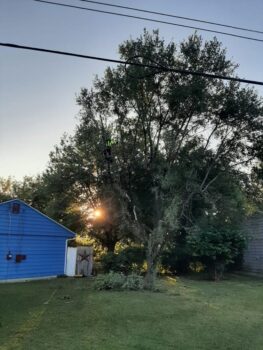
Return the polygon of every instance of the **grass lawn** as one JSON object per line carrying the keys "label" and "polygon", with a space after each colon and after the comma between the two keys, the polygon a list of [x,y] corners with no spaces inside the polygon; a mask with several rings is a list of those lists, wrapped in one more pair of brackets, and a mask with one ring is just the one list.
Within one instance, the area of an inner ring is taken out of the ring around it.
{"label": "grass lawn", "polygon": [[54,349],[123,350],[130,349],[143,350],[174,349],[210,349],[263,350],[263,280],[244,277],[233,277],[218,283],[183,278],[175,279],[168,278],[162,281],[165,291],[159,293],[141,292],[98,292],[91,289],[92,282],[84,279],[62,279],[14,284],[0,284],[0,350],[22,349],[29,350]]}

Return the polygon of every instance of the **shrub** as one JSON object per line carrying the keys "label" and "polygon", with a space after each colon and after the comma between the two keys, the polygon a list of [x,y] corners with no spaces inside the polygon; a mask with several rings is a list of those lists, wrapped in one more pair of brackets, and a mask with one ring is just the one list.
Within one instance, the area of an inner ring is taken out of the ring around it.
{"label": "shrub", "polygon": [[96,279],[94,283],[94,288],[98,290],[139,290],[143,289],[143,279],[142,277],[138,275],[133,273],[133,274],[126,276],[124,274],[111,271],[110,273],[103,275],[98,276]]}
{"label": "shrub", "polygon": [[190,265],[193,260],[192,256],[189,255],[185,244],[177,244],[169,247],[162,253],[161,260],[161,264],[164,269],[168,272],[172,274],[178,274],[185,273],[189,272],[190,266]]}
{"label": "shrub", "polygon": [[128,274],[132,272],[139,273],[142,271],[144,262],[146,257],[145,256],[145,251],[143,248],[139,247],[128,247],[124,249],[118,254],[118,260],[117,258],[118,265],[118,269],[125,274]]}
{"label": "shrub", "polygon": [[236,258],[240,255],[246,246],[247,240],[245,233],[240,230],[229,227],[219,228],[221,229],[211,226],[206,229],[197,228],[188,238],[188,244],[194,256],[196,256],[206,266],[211,278],[218,280],[222,277],[225,267],[234,262]]}
{"label": "shrub", "polygon": [[118,255],[112,252],[109,252],[101,256],[101,261],[100,259],[102,269],[104,273],[110,273],[108,272],[113,271],[117,272],[120,271],[118,257]]}
{"label": "shrub", "polygon": [[134,273],[131,274],[127,276],[125,281],[122,287],[122,289],[131,290],[142,290],[144,285],[143,281],[143,277],[138,275]]}
{"label": "shrub", "polygon": [[121,251],[117,254],[111,252],[104,254],[101,258],[101,264],[102,268],[105,273],[109,273],[111,271],[117,272],[121,272],[125,274],[128,274],[132,272],[139,273],[142,271],[145,258],[145,252],[143,248],[139,247],[127,247]]}
{"label": "shrub", "polygon": [[126,280],[126,277],[122,274],[111,271],[110,273],[104,275],[100,275],[97,277],[96,278],[94,284],[94,288],[98,290],[110,290],[114,289],[116,290],[121,289],[124,284]]}

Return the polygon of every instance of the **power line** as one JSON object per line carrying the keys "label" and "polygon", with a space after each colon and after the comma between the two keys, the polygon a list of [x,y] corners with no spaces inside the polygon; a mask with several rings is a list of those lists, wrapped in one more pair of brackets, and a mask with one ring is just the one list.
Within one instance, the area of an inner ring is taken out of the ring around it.
{"label": "power line", "polygon": [[215,74],[205,73],[204,72],[187,70],[170,68],[168,67],[161,67],[157,65],[137,63],[138,62],[131,62],[101,57],[95,56],[86,55],[63,51],[47,49],[29,46],[20,45],[16,44],[0,42],[0,46],[18,49],[34,51],[42,52],[60,55],[75,57],[88,59],[109,62],[118,64],[138,66],[139,67],[149,68],[157,70],[160,74],[160,68],[164,72],[171,72],[184,75],[188,75],[199,76],[207,78],[218,79],[229,81],[233,81],[237,82],[250,84],[259,85],[263,86],[263,82],[232,77]]}
{"label": "power line", "polygon": [[51,5],[60,6],[64,7],[77,9],[106,14],[111,15],[142,20],[152,22],[170,25],[180,27],[197,30],[213,33],[229,36],[243,39],[255,41],[259,42],[263,42],[263,39],[254,38],[231,33],[202,28],[201,27],[197,27],[170,22],[154,19],[150,18],[131,15],[121,13],[102,10],[72,5],[43,0],[32,0],[39,3],[43,3]]}
{"label": "power line", "polygon": [[176,15],[160,12],[153,11],[137,8],[125,6],[102,2],[90,0],[77,0],[79,1],[106,6],[123,9],[146,13],[163,16],[172,18],[176,18],[185,20],[190,21],[202,23],[218,26],[234,29],[244,31],[255,33],[263,34],[263,31],[241,27],[215,22],[193,18],[182,16]]}

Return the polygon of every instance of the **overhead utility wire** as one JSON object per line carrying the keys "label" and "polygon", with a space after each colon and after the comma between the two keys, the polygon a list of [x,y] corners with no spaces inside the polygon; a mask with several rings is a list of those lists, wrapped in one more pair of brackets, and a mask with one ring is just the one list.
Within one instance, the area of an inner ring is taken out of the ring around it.
{"label": "overhead utility wire", "polygon": [[139,12],[146,13],[163,16],[172,18],[176,18],[185,20],[190,21],[202,23],[219,26],[238,30],[250,32],[255,33],[263,34],[263,31],[241,27],[226,24],[204,20],[188,17],[176,15],[165,13],[153,11],[137,8],[119,5],[108,3],[98,1],[88,0],[78,0],[78,1],[95,4],[106,6],[123,9],[136,11]]}
{"label": "overhead utility wire", "polygon": [[[63,51],[54,50],[22,45],[7,43],[0,42],[0,46],[19,49],[42,52],[60,55],[76,57],[82,58],[102,61],[120,64],[126,65],[130,65],[147,68],[156,69],[160,74],[160,66],[153,65],[119,60],[95,56],[86,55]],[[161,67],[163,72],[171,72],[180,74],[184,75],[188,75],[199,76],[207,78],[218,79],[243,83],[259,85],[263,86],[263,82],[232,77],[215,74],[206,73],[198,71],[185,70],[181,69],[177,69],[166,67]]]}
{"label": "overhead utility wire", "polygon": [[249,40],[260,42],[263,42],[263,39],[254,38],[231,33],[224,32],[208,29],[180,24],[172,22],[163,21],[149,18],[125,14],[121,13],[102,10],[78,6],[59,3],[51,1],[39,0],[32,0],[39,3],[43,3],[51,5],[59,6],[77,9],[89,11],[106,14],[124,17],[142,20],[152,22],[164,24],[171,25],[179,27],[188,28],[203,31],[230,36],[239,38]]}

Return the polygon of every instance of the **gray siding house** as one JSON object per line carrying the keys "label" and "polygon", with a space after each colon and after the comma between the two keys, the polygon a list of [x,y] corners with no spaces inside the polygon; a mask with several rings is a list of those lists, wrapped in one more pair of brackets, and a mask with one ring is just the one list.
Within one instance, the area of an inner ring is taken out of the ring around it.
{"label": "gray siding house", "polygon": [[248,219],[245,225],[245,228],[249,234],[250,238],[247,249],[244,254],[243,267],[244,271],[254,274],[263,275],[263,213],[255,215]]}

